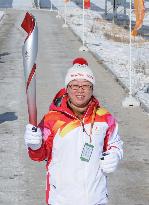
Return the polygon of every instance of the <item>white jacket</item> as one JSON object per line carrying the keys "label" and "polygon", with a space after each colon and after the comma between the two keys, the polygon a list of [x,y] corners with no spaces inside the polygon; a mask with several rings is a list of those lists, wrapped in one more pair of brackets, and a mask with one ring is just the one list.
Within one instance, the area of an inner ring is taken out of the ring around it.
{"label": "white jacket", "polygon": [[[122,143],[118,134],[118,128],[117,123],[111,114],[106,109],[99,107],[98,102],[95,98],[93,100],[84,116],[82,121],[75,117],[66,105],[67,100],[64,98],[61,105],[58,108],[54,103],[51,107],[49,113],[45,115],[39,126],[43,133],[43,143],[40,149],[34,150],[29,149],[29,155],[34,160],[41,161],[47,158],[47,203],[53,205],[93,205],[106,204],[108,200],[107,185],[106,178],[100,167],[100,160],[103,152],[112,149],[117,153],[120,160],[123,154]],[[80,160],[81,155],[85,142],[94,146],[89,162]],[[91,130],[93,116],[94,115],[94,122]],[[96,112],[93,114],[93,111],[96,106]]]}

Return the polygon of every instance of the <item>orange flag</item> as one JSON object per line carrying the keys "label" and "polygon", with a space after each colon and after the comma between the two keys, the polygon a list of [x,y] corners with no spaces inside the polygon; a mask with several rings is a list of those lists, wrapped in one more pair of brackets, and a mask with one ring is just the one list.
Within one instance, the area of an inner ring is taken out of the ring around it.
{"label": "orange flag", "polygon": [[134,36],[135,36],[137,35],[137,31],[142,27],[143,21],[145,14],[144,0],[134,0],[134,11],[136,18],[136,22],[131,34]]}
{"label": "orange flag", "polygon": [[70,1],[68,0],[64,0],[64,3],[68,3]]}
{"label": "orange flag", "polygon": [[90,0],[84,0],[84,8],[86,9],[90,9]]}

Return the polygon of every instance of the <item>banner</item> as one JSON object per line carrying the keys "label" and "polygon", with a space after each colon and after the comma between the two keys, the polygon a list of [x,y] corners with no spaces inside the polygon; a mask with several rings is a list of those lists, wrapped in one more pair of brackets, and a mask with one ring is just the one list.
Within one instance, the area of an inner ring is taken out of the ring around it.
{"label": "banner", "polygon": [[90,9],[90,0],[83,0],[84,4],[84,8],[86,9]]}
{"label": "banner", "polygon": [[134,0],[134,11],[136,18],[136,22],[131,34],[134,36],[135,36],[137,35],[137,31],[142,27],[143,21],[145,14],[144,0]]}

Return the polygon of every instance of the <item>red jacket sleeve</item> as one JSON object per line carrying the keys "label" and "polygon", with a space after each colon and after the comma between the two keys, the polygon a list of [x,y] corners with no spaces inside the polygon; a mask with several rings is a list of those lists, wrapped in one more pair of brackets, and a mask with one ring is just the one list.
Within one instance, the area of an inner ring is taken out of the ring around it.
{"label": "red jacket sleeve", "polygon": [[43,139],[42,142],[42,144],[40,148],[36,150],[32,150],[31,148],[28,148],[28,153],[30,158],[35,161],[42,161],[47,159],[49,161],[51,158],[52,148],[53,142],[53,138],[52,129],[51,129],[49,124],[51,123],[45,121],[45,116],[41,121],[38,126],[41,130]]}
{"label": "red jacket sleeve", "polygon": [[106,135],[104,141],[104,148],[103,150],[104,152],[108,150],[112,150],[118,153],[120,160],[123,156],[123,150],[122,145],[123,147],[123,142],[120,138],[119,134],[118,133],[118,124],[116,120],[114,119],[112,115],[108,114],[107,117],[107,122],[109,127],[106,133]]}

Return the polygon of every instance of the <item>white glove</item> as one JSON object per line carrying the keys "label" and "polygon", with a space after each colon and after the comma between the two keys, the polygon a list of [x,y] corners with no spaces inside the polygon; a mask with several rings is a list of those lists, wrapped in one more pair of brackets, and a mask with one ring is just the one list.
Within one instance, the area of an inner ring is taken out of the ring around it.
{"label": "white glove", "polygon": [[40,128],[37,128],[37,130],[35,130],[36,128],[34,130],[34,126],[32,124],[28,124],[26,127],[25,133],[24,136],[26,146],[31,148],[32,150],[36,150],[40,148],[42,143],[42,134]]}
{"label": "white glove", "polygon": [[119,157],[117,153],[113,151],[108,151],[104,153],[102,159],[101,157],[100,166],[101,168],[104,173],[110,173],[115,171],[117,167],[119,161]]}

